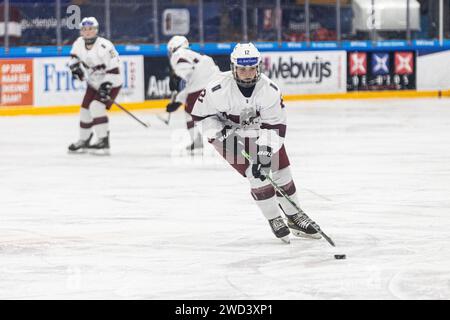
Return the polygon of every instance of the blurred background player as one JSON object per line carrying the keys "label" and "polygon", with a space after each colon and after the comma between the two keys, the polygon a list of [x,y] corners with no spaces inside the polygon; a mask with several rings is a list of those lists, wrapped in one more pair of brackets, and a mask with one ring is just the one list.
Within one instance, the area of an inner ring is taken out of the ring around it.
{"label": "blurred background player", "polygon": [[[194,125],[194,122],[191,116],[192,109],[197,98],[201,92],[212,79],[220,73],[219,69],[212,58],[206,55],[202,55],[190,49],[189,48],[189,43],[186,37],[182,36],[174,36],[169,41],[167,45],[168,54],[172,71],[170,83],[171,90],[178,91],[173,99],[166,107],[166,111],[170,113],[175,111],[183,104],[185,105],[186,123],[191,139],[191,143],[187,148],[188,152],[203,146],[202,137]],[[184,88],[181,90],[180,81],[181,79],[185,81]]]}
{"label": "blurred background player", "polygon": [[[83,152],[87,149],[107,154],[109,153],[110,144],[109,139],[109,128],[107,112],[116,98],[120,90],[122,83],[119,66],[119,56],[113,44],[108,40],[98,36],[98,23],[95,17],[85,17],[80,24],[80,36],[74,43],[70,54],[71,58],[69,64],[70,69],[74,78],[82,81],[87,80],[87,89],[80,110],[80,136],[79,140],[69,146],[69,152]],[[97,142],[91,143],[93,133],[96,134]]]}
{"label": "blurred background player", "polygon": [[[285,149],[284,142],[286,131],[286,115],[279,88],[267,77],[261,73],[261,55],[253,43],[236,44],[231,56],[231,71],[222,73],[216,80],[212,81],[200,95],[192,111],[192,115],[201,129],[204,136],[213,144],[215,148],[238,172],[249,180],[251,187],[251,193],[256,203],[269,222],[271,228],[276,237],[288,243],[290,230],[297,236],[304,237],[321,238],[313,226],[317,226],[303,211],[299,212],[283,197],[277,193],[265,176],[271,172],[273,180],[298,204],[296,189],[291,173],[289,160]],[[255,162],[251,166],[240,153],[244,148],[252,157]],[[286,215],[288,224],[286,225],[279,210],[279,206]]]}

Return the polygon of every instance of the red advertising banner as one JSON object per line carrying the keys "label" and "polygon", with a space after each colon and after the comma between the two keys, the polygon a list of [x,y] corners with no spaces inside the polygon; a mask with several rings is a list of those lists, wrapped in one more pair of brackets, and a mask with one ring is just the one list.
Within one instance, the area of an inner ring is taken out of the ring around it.
{"label": "red advertising banner", "polygon": [[8,106],[33,105],[33,63],[32,59],[16,59],[12,60],[4,59],[0,59],[0,106]]}

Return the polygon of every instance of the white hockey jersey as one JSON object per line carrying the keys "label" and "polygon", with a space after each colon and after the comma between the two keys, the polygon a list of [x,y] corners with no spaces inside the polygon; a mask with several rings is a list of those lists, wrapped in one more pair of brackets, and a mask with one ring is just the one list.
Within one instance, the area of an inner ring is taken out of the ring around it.
{"label": "white hockey jersey", "polygon": [[186,81],[186,85],[184,89],[177,94],[176,101],[183,103],[185,103],[188,94],[199,91],[204,89],[211,80],[221,72],[212,58],[206,55],[202,55],[189,49],[184,48],[180,48],[171,55],[170,62],[171,66],[177,76],[178,76]]}
{"label": "white hockey jersey", "polygon": [[286,115],[279,88],[266,76],[262,74],[260,79],[256,84],[251,96],[247,98],[241,92],[231,72],[231,71],[220,73],[217,79],[208,84],[204,92],[201,93],[196,102],[193,109],[192,114],[195,120],[199,121],[198,124],[204,136],[209,139],[213,138],[227,125],[234,127],[240,136],[257,138],[256,144],[270,146],[275,154],[283,145],[286,132]]}
{"label": "white hockey jersey", "polygon": [[79,62],[82,64],[88,84],[97,90],[101,84],[105,82],[111,82],[115,88],[122,85],[122,77],[120,74],[120,62],[118,53],[112,43],[107,39],[100,37],[97,38],[93,46],[90,50],[87,50],[83,38],[79,37],[74,43],[70,52],[71,58],[69,65],[72,65]]}

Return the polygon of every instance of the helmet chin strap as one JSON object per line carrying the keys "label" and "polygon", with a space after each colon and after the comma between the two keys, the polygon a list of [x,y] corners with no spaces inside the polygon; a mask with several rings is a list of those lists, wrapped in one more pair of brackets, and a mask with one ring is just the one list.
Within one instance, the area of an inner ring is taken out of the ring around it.
{"label": "helmet chin strap", "polygon": [[254,78],[252,79],[246,79],[244,80],[239,78],[237,74],[236,67],[232,62],[231,67],[232,73],[235,80],[237,84],[241,87],[246,88],[250,88],[256,85],[260,78],[260,66],[257,67],[257,72]]}
{"label": "helmet chin strap", "polygon": [[253,79],[247,79],[249,80],[236,79],[237,84],[242,87],[247,88],[249,88],[255,86],[257,81],[255,76],[255,78]]}
{"label": "helmet chin strap", "polygon": [[92,38],[83,38],[85,42],[85,45],[90,45],[94,44],[97,38],[97,36],[96,36]]}

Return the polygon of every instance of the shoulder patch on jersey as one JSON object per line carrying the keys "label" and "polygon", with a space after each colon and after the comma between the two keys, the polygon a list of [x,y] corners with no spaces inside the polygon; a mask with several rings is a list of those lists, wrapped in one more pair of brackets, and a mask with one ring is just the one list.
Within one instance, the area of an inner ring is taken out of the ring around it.
{"label": "shoulder patch on jersey", "polygon": [[273,88],[277,91],[278,91],[277,85],[276,87],[273,83],[270,83],[270,86]]}
{"label": "shoulder patch on jersey", "polygon": [[217,90],[221,89],[221,85],[219,84],[215,86],[210,90],[213,92],[217,91]]}
{"label": "shoulder patch on jersey", "polygon": [[115,58],[117,55],[115,50],[113,49],[112,48],[109,52],[111,58]]}

